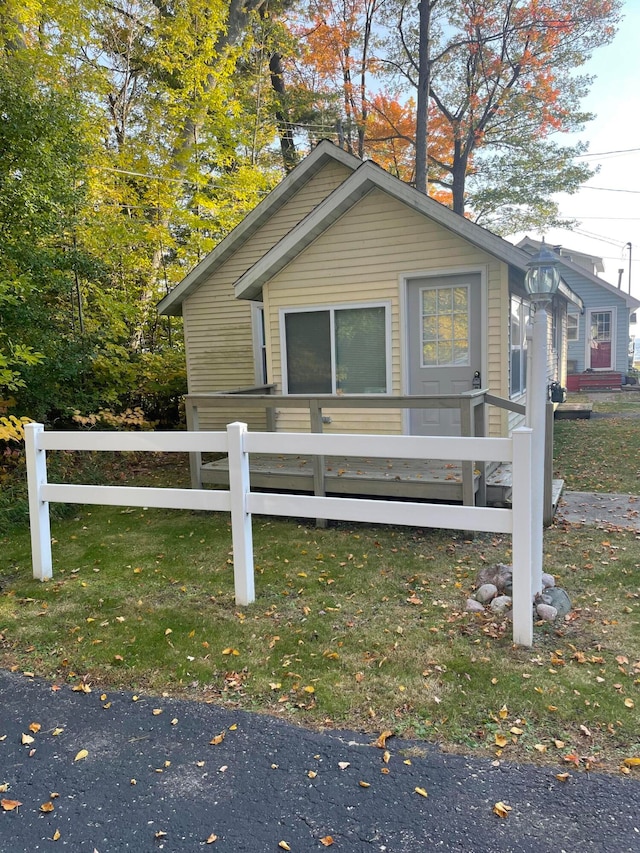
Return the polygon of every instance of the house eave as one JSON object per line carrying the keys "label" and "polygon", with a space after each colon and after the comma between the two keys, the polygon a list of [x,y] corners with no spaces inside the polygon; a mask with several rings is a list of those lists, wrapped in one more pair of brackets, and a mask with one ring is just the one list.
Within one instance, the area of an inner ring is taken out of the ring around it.
{"label": "house eave", "polygon": [[327,140],[322,140],[305,159],[276,186],[220,243],[188,273],[174,289],[157,304],[158,313],[168,315],[182,315],[182,302],[199,288],[201,284],[244,243],[315,175],[331,160],[340,163],[353,171],[359,167],[362,161]]}

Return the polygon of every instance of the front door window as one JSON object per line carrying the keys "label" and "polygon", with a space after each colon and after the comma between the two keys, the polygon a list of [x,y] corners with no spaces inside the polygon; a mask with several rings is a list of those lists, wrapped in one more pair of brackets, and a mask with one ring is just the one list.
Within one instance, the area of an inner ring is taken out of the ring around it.
{"label": "front door window", "polygon": [[464,286],[424,288],[421,292],[422,320],[422,367],[468,366],[470,362],[469,347],[469,286]]}
{"label": "front door window", "polygon": [[612,311],[595,311],[591,313],[590,334],[590,366],[592,370],[612,369]]}

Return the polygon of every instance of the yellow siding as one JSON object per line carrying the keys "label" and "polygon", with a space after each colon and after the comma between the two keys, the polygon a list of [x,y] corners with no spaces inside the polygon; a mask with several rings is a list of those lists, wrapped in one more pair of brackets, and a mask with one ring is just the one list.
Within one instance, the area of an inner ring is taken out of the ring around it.
{"label": "yellow siding", "polygon": [[[314,176],[279,210],[190,296],[184,302],[183,309],[189,394],[233,389],[255,385],[255,370],[252,340],[251,307],[249,302],[235,299],[233,283],[350,174],[350,170],[338,163],[330,162]],[[207,429],[219,429],[237,417],[237,413],[229,410],[220,412],[217,417],[205,411],[200,411],[200,427]],[[264,419],[257,415],[253,418],[244,416],[253,428],[264,428]]]}
{"label": "yellow siding", "polygon": [[[483,329],[488,355],[486,370],[490,389],[497,395],[508,396],[505,344],[508,319],[508,279],[506,265],[421,215],[379,190],[373,190],[270,281],[264,290],[268,359],[279,394],[282,390],[282,370],[279,319],[280,308],[374,301],[388,301],[391,305],[392,345],[392,393],[402,394],[401,361],[405,335],[400,333],[400,276],[465,267],[476,267],[486,272],[486,297],[487,329]],[[353,409],[328,412],[333,419],[326,431],[345,432],[402,433],[401,411]],[[279,430],[308,430],[308,418],[296,410],[280,410],[277,423]],[[503,416],[498,412],[491,417],[491,434],[503,434]]]}

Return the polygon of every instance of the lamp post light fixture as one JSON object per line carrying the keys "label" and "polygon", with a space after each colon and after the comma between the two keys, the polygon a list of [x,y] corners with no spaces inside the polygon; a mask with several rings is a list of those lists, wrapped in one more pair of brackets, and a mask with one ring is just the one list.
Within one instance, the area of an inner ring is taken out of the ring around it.
{"label": "lamp post light fixture", "polygon": [[534,475],[532,486],[532,511],[535,534],[531,558],[532,597],[542,590],[544,484],[546,406],[548,391],[548,319],[547,308],[558,289],[560,282],[557,254],[547,248],[543,240],[541,250],[528,261],[525,279],[525,287],[534,306],[534,314],[530,338],[531,345],[528,354],[527,396],[526,407],[526,425],[532,429],[532,448]]}

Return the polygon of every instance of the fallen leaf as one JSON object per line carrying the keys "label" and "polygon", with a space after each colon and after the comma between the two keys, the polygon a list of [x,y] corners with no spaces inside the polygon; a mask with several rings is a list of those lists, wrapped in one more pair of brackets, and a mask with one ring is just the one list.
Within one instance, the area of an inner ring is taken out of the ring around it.
{"label": "fallen leaf", "polygon": [[534,745],[534,749],[539,752],[544,754],[547,750],[547,746],[543,744],[539,743]]}
{"label": "fallen leaf", "polygon": [[338,762],[338,766],[339,766],[341,770],[344,770],[350,766],[350,762],[348,762],[340,761],[342,762]]}
{"label": "fallen leaf", "polygon": [[38,733],[39,732],[41,728],[41,724],[37,723],[38,722],[34,722],[29,725],[29,730],[34,733]]}
{"label": "fallen leaf", "polygon": [[493,812],[501,818],[506,819],[510,811],[512,811],[512,807],[508,805],[501,801],[500,801],[495,804],[493,808]]}
{"label": "fallen leaf", "polygon": [[90,686],[84,682],[80,682],[80,683],[73,686],[72,689],[73,692],[82,692],[88,694],[92,692]]}
{"label": "fallen leaf", "polygon": [[587,737],[591,737],[591,733],[590,731],[585,725],[581,724],[579,727],[580,731]]}
{"label": "fallen leaf", "polygon": [[163,713],[163,709],[157,708],[156,708],[152,710],[152,714],[155,716],[159,715]]}
{"label": "fallen leaf", "polygon": [[221,733],[215,736],[211,739],[209,743],[213,745],[218,745],[223,742],[226,733],[222,732]]}
{"label": "fallen leaf", "polygon": [[518,736],[523,734],[523,729],[520,728],[516,726],[514,726],[510,729],[510,733],[514,734],[514,735]]}
{"label": "fallen leaf", "polygon": [[385,763],[389,763],[391,755],[391,754],[387,749],[383,754],[383,762]]}
{"label": "fallen leaf", "polygon": [[420,787],[414,787],[414,792],[425,798],[429,797],[427,792],[424,788]]}
{"label": "fallen leaf", "polygon": [[495,743],[498,747],[503,748],[508,743],[508,739],[502,735],[500,734],[496,734],[495,737]]}
{"label": "fallen leaf", "polygon": [[216,834],[212,833],[211,833],[206,840],[206,844],[211,844],[218,840],[218,836]]}
{"label": "fallen leaf", "polygon": [[556,774],[556,779],[564,783],[565,782],[570,778],[570,774],[567,772],[562,773]]}
{"label": "fallen leaf", "polygon": [[389,730],[384,730],[375,741],[374,745],[379,748],[384,749],[386,745],[386,741],[388,738],[393,736],[393,732]]}
{"label": "fallen leaf", "polygon": [[278,847],[286,851],[290,851],[291,849],[289,845],[286,841],[283,840],[279,842]]}
{"label": "fallen leaf", "polygon": [[235,731],[238,729],[238,725],[235,723],[230,726],[229,727],[229,731]]}
{"label": "fallen leaf", "polygon": [[359,783],[360,787],[365,788],[366,788],[370,787],[370,783],[369,783],[365,781],[360,781]]}
{"label": "fallen leaf", "polygon": [[508,709],[506,705],[503,705],[499,711],[498,714],[500,719],[505,719],[508,715]]}
{"label": "fallen leaf", "polygon": [[317,775],[318,775],[316,771],[308,771],[307,776],[312,779],[317,777]]}
{"label": "fallen leaf", "polygon": [[24,733],[22,733],[21,740],[22,744],[24,745],[28,745],[33,743],[35,739],[31,736]]}
{"label": "fallen leaf", "polygon": [[166,637],[167,636],[171,634],[173,632],[171,628],[167,628],[164,633]]}
{"label": "fallen leaf", "polygon": [[566,762],[573,763],[577,766],[579,766],[580,762],[580,761],[579,757],[575,754],[569,754],[564,756],[564,761]]}
{"label": "fallen leaf", "polygon": [[23,804],[21,802],[16,800],[6,799],[2,799],[0,802],[0,806],[3,810],[7,811],[11,811],[16,809]]}
{"label": "fallen leaf", "polygon": [[167,836],[167,835],[166,831],[165,831],[160,830],[156,832],[155,831],[154,836],[156,839],[160,839]]}
{"label": "fallen leaf", "polygon": [[640,757],[630,757],[624,759],[624,765],[628,767],[633,767],[640,766]]}
{"label": "fallen leaf", "polygon": [[634,708],[634,701],[630,698],[625,698],[624,703],[624,705],[628,708]]}
{"label": "fallen leaf", "polygon": [[59,840],[61,836],[60,830],[58,829],[56,829],[52,837],[52,840],[55,841]]}
{"label": "fallen leaf", "polygon": [[85,759],[88,755],[88,750],[84,749],[81,749],[76,755],[73,761],[77,761]]}
{"label": "fallen leaf", "polygon": [[320,842],[323,846],[327,847],[332,845],[334,844],[334,840],[332,836],[328,835],[320,839]]}
{"label": "fallen leaf", "polygon": [[303,687],[303,691],[308,693],[311,694],[315,693],[315,689],[312,685],[308,685]]}
{"label": "fallen leaf", "polygon": [[565,742],[561,740],[557,739],[554,739],[554,744],[557,749],[561,749],[565,747]]}
{"label": "fallen leaf", "polygon": [[53,802],[49,801],[47,801],[40,806],[40,811],[46,813],[52,812],[54,810],[54,806]]}
{"label": "fallen leaf", "polygon": [[3,783],[1,784],[0,785],[0,793],[2,793],[7,792],[9,787],[9,783]]}
{"label": "fallen leaf", "polygon": [[63,733],[64,729],[62,728],[54,728],[54,729],[52,732],[52,736],[58,736]]}

